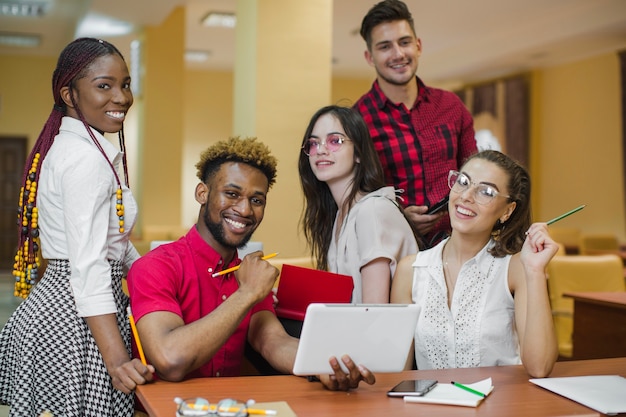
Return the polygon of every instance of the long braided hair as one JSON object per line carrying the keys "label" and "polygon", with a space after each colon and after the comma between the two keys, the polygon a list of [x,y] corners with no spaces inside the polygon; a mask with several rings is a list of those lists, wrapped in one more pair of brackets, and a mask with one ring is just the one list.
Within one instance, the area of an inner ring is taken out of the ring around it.
{"label": "long braided hair", "polygon": [[[123,59],[121,52],[114,46],[106,41],[93,38],[79,38],[68,44],[60,54],[52,79],[52,89],[54,106],[45,124],[26,161],[19,198],[18,219],[18,243],[13,272],[15,279],[14,296],[26,298],[37,279],[41,262],[39,255],[39,238],[37,196],[37,187],[39,180],[40,168],[59,131],[62,119],[66,113],[67,107],[61,96],[61,89],[69,86],[71,99],[79,117],[95,144],[109,163],[116,177],[119,187],[118,194],[118,214],[120,218],[120,232],[123,232],[123,206],[121,198],[121,183],[116,171],[104,153],[75,101],[73,92],[76,81],[84,76],[90,65],[97,58],[114,54],[118,55]],[[127,169],[123,130],[119,131],[120,147],[123,154],[124,173],[127,180]]]}

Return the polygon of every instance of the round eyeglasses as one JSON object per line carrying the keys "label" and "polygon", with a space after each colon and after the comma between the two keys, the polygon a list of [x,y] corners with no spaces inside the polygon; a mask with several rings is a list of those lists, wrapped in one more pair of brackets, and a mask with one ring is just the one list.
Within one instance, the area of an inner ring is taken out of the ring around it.
{"label": "round eyeglasses", "polygon": [[302,147],[303,152],[308,156],[313,156],[317,155],[321,145],[325,146],[328,151],[332,152],[336,152],[341,149],[343,142],[351,140],[340,134],[333,134],[328,136],[325,140],[321,140],[314,138],[308,138]]}
{"label": "round eyeglasses", "polygon": [[510,196],[502,194],[492,185],[483,183],[478,183],[472,182],[470,178],[465,174],[451,169],[448,176],[448,185],[451,190],[456,193],[463,193],[473,186],[474,188],[473,196],[476,203],[482,205],[488,205],[498,197],[510,198]]}
{"label": "round eyeglasses", "polygon": [[195,416],[196,417],[214,416],[225,417],[244,417],[249,415],[248,411],[250,406],[255,403],[252,399],[247,402],[238,401],[233,399],[224,399],[215,404],[210,404],[208,400],[199,397],[195,398],[184,399],[177,397],[174,400],[178,405],[176,416],[181,417]]}

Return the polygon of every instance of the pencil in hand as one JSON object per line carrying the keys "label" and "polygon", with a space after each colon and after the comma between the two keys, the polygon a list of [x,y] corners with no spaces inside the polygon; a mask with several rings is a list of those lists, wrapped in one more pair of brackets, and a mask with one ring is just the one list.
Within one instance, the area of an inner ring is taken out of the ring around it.
{"label": "pencil in hand", "polygon": [[[232,267],[212,274],[212,277],[215,277],[227,274],[228,273],[238,270],[240,268],[240,264],[236,266]],[[274,257],[278,255],[278,253],[274,253],[263,256],[261,259],[266,260]]]}
{"label": "pencil in hand", "polygon": [[581,210],[585,207],[585,205],[581,205],[561,215],[546,222],[547,225],[550,225]]}
{"label": "pencil in hand", "polygon": [[133,316],[131,310],[130,306],[129,305],[127,308],[127,313],[129,320],[132,332],[140,357],[142,364],[147,365],[141,342],[139,338],[138,333],[136,328],[136,324]]}
{"label": "pencil in hand", "polygon": [[[581,205],[567,212],[552,219],[547,221],[546,224],[548,226],[569,216],[583,209],[587,205]],[[525,234],[528,235],[529,231],[526,231]]]}

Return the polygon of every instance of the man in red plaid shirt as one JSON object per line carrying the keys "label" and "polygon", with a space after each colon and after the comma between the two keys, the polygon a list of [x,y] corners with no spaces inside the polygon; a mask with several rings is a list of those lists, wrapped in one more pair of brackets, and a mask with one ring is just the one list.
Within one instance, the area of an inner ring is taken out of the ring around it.
{"label": "man in red plaid shirt", "polygon": [[385,0],[374,5],[363,19],[360,33],[368,45],[364,55],[368,63],[376,69],[377,77],[370,91],[361,97],[354,106],[364,117],[381,160],[388,183],[403,191],[399,198],[407,216],[417,231],[423,236],[425,245],[430,248],[450,232],[449,216],[445,210],[429,215],[424,213],[434,204],[449,193],[447,178],[449,170],[458,170],[465,159],[477,151],[472,117],[462,102],[454,93],[426,86],[416,75],[421,49],[421,40],[416,36],[413,19],[406,5],[401,0]]}

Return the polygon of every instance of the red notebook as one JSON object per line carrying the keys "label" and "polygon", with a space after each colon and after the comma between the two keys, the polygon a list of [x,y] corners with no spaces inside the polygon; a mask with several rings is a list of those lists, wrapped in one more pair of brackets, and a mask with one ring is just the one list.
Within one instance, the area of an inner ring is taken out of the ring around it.
{"label": "red notebook", "polygon": [[277,293],[278,303],[275,309],[277,317],[303,321],[307,307],[312,303],[350,303],[354,286],[353,280],[351,276],[319,270],[284,264],[281,271]]}

